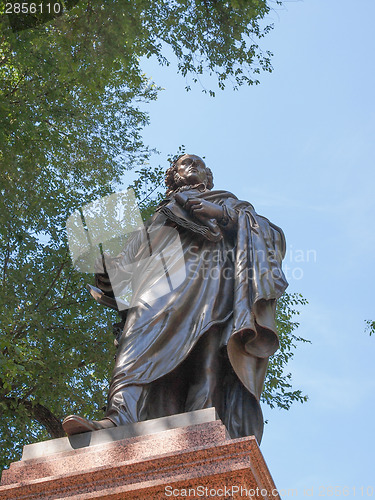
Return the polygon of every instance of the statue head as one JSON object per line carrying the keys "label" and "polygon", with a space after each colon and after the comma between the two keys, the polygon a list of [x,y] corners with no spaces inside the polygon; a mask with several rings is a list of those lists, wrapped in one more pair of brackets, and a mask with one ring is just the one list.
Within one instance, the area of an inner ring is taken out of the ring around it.
{"label": "statue head", "polygon": [[202,184],[208,189],[212,189],[213,185],[213,177],[212,172],[205,164],[203,160],[199,156],[191,154],[183,154],[176,159],[166,172],[165,181],[167,188],[167,195],[184,186],[192,186]]}

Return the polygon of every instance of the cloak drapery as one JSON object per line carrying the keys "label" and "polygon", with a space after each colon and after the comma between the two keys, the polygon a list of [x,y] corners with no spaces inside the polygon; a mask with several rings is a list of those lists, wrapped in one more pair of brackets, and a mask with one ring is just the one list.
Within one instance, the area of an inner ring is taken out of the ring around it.
{"label": "cloak drapery", "polygon": [[[219,228],[220,236],[210,239],[189,227],[189,216],[183,225],[167,210],[172,198],[163,202],[145,230],[134,237],[117,261],[111,272],[111,281],[124,282],[131,280],[133,292],[131,306],[128,312],[124,330],[120,338],[109,394],[107,415],[111,417],[111,402],[120,391],[133,386],[152,388],[152,383],[171,373],[187,359],[201,337],[214,326],[218,327],[224,357],[223,406],[216,409],[232,437],[254,434],[260,442],[263,428],[263,419],[259,403],[269,356],[275,352],[279,345],[275,322],[276,301],[288,286],[280,265],[286,252],[283,231],[258,214],[250,204],[239,200],[227,191],[203,191],[193,195],[223,206],[229,218],[229,225]],[[166,277],[160,275],[160,265],[153,265],[161,257],[168,276],[169,290],[161,296],[153,291],[160,290],[161,282]],[[132,401],[125,405],[133,421],[142,420],[141,404],[136,403],[133,392]],[[181,243],[180,248],[175,245],[176,229]],[[133,262],[133,274],[123,272]],[[153,418],[152,408],[148,408],[147,418]],[[182,270],[185,276],[181,281]],[[179,283],[175,288],[172,283]]]}

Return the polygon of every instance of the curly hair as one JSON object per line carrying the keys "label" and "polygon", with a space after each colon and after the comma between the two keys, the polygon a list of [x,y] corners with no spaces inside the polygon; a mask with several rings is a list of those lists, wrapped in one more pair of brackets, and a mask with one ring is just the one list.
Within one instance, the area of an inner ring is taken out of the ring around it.
{"label": "curly hair", "polygon": [[[184,181],[177,171],[177,163],[180,158],[186,155],[186,153],[184,153],[174,160],[174,161],[171,165],[167,170],[165,176],[165,182],[167,189],[166,195],[168,196],[173,192],[185,185]],[[205,166],[206,173],[207,177],[207,183],[206,188],[210,190],[214,187],[212,170]]]}

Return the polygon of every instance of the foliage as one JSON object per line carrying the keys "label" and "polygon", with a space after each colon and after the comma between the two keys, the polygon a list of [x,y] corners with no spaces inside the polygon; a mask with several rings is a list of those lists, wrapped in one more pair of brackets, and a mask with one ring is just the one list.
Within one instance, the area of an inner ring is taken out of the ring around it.
{"label": "foliage", "polygon": [[[165,172],[162,167],[150,168],[150,165],[147,165],[136,171],[137,175],[137,179],[128,188],[132,188],[138,201],[139,207],[142,215],[142,219],[145,221],[153,214],[156,207],[163,200],[163,192]],[[177,151],[177,153],[168,155],[167,161],[170,165],[180,156],[185,153],[185,145],[180,145]]]}
{"label": "foliage", "polygon": [[138,205],[140,209],[143,221],[145,221],[151,217],[159,203],[163,199],[162,187],[164,183],[165,170],[161,167],[152,168],[148,165],[147,165],[136,171],[137,175],[137,179],[129,186],[134,192],[138,201]]}
{"label": "foliage", "polygon": [[262,401],[267,403],[272,408],[277,407],[288,410],[294,402],[306,402],[308,398],[302,394],[302,390],[292,390],[291,380],[292,376],[291,373],[284,374],[287,363],[294,357],[294,351],[297,346],[297,342],[307,343],[311,342],[293,333],[299,326],[298,322],[293,321],[294,316],[299,315],[299,310],[294,306],[302,306],[307,304],[307,300],[297,293],[285,293],[277,302],[277,326],[280,342],[280,348],[270,359],[263,392],[262,395]]}
{"label": "foliage", "polygon": [[[177,57],[179,73],[195,82],[204,71],[214,74],[221,89],[228,81],[234,86],[256,83],[260,70],[271,71],[270,53],[261,51],[256,41],[270,30],[271,26],[260,26],[270,9],[269,2],[264,0],[231,0],[227,2],[212,0],[136,0],[132,1],[106,0],[82,0],[68,12],[50,22],[28,30],[12,31],[6,16],[0,16],[0,248],[0,278],[2,282],[0,336],[0,468],[18,458],[23,445],[32,441],[62,435],[61,418],[73,412],[95,418],[101,415],[114,350],[110,326],[114,318],[94,303],[85,291],[85,284],[92,281],[92,276],[80,274],[73,269],[68,253],[64,225],[69,215],[80,206],[114,191],[124,170],[138,165],[140,178],[133,185],[138,195],[148,196],[160,180],[161,170],[147,168],[149,149],[142,144],[141,131],[149,121],[143,105],[157,96],[158,88],[141,70],[142,57],[156,57],[161,64],[168,64],[165,54],[170,51]],[[146,218],[157,201],[146,199],[142,207]],[[1,3],[0,14],[5,11]]]}
{"label": "foliage", "polygon": [[375,321],[371,320],[367,320],[365,321],[366,325],[366,331],[368,331],[370,336],[373,334],[375,334]]}
{"label": "foliage", "polygon": [[[10,286],[4,288],[5,293],[0,299],[3,312],[0,362],[2,377],[2,389],[0,397],[3,418],[0,424],[0,440],[3,464],[16,458],[23,445],[29,442],[63,435],[60,420],[69,413],[76,413],[95,418],[101,418],[107,390],[112,357],[114,353],[110,324],[116,320],[113,314],[96,305],[85,292],[85,284],[93,281],[93,277],[80,274],[72,268],[66,249],[66,242],[63,234],[60,246],[54,244],[52,238],[45,244],[40,239],[25,232],[20,238],[15,240],[5,257],[7,263],[2,276]],[[281,348],[271,360],[262,399],[272,407],[277,406],[287,410],[294,401],[304,402],[307,398],[299,390],[291,391],[290,374],[284,375],[284,369],[298,341],[305,341],[292,333],[299,325],[291,319],[298,312],[292,306],[306,304],[305,300],[297,294],[291,295],[285,294],[279,302],[277,319]],[[144,218],[152,212],[160,196],[157,188],[162,184],[163,172],[159,166],[158,169],[142,168],[133,186],[139,199]]]}
{"label": "foliage", "polygon": [[1,306],[3,313],[0,342],[1,346],[0,359],[2,386],[0,390],[1,419],[0,426],[0,444],[3,463],[15,458],[28,440],[62,436],[61,417],[74,411],[98,414],[105,403],[104,397],[113,349],[112,340],[108,334],[110,315],[104,311],[99,314],[96,305],[87,296],[84,289],[85,283],[93,279],[72,270],[65,246],[58,250],[49,245],[42,245],[34,241],[34,249],[25,256],[22,251],[23,244],[13,249],[6,276],[6,285],[1,296]]}
{"label": "foliage", "polygon": [[94,412],[104,405],[104,391],[113,349],[111,336],[107,334],[109,317],[106,313],[97,318],[96,308],[85,292],[85,282],[93,279],[73,271],[68,254],[64,226],[67,218],[76,208],[87,202],[110,193],[124,168],[143,163],[148,153],[141,140],[140,131],[147,122],[147,116],[137,108],[136,103],[156,98],[156,87],[120,52],[119,47],[103,46],[96,34],[100,27],[88,10],[79,10],[38,29],[14,33],[7,26],[5,17],[1,16],[0,93],[0,191],[0,241],[1,249],[0,258],[2,289],[0,304],[2,314],[0,328],[0,442],[2,467],[18,456],[23,444],[31,440],[62,435],[61,418],[72,411],[90,412],[95,401]]}

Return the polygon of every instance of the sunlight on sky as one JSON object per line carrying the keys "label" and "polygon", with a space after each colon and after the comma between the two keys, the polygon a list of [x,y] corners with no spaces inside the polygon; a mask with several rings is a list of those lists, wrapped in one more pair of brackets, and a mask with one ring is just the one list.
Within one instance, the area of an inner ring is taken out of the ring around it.
{"label": "sunlight on sky", "polygon": [[262,450],[277,486],[285,489],[296,488],[299,494],[293,498],[309,496],[303,489],[314,488],[311,497],[329,496],[328,486],[349,487],[348,498],[367,497],[359,487],[375,486],[373,470],[375,441],[372,421],[375,408],[374,362],[375,338],[365,333],[365,319],[375,319],[373,292],[375,235],[374,228],[374,152],[375,107],[374,102],[375,74],[373,65],[375,1],[363,0],[356,4],[347,0],[305,0],[285,3],[286,8],[272,14],[275,30],[262,41],[262,46],[273,51],[274,73],[261,76],[261,86],[233,91],[229,88],[212,99],[202,93],[199,84],[188,93],[184,91],[185,79],[175,75],[175,67],[160,68],[152,61],[145,61],[145,69],[164,90],[151,106],[151,125],[145,130],[144,139],[162,153],[154,162],[166,166],[166,157],[184,143],[188,152],[205,156],[207,165],[214,171],[215,188],[228,190],[252,203],[257,211],[285,230],[288,248],[316,251],[315,262],[291,262],[302,269],[302,279],[291,279],[290,290],[301,292],[310,302],[301,310],[299,334],[313,343],[299,347],[290,366],[295,388],[302,388],[311,398],[305,405],[294,405],[289,412],[264,409],[268,423],[265,428]]}

